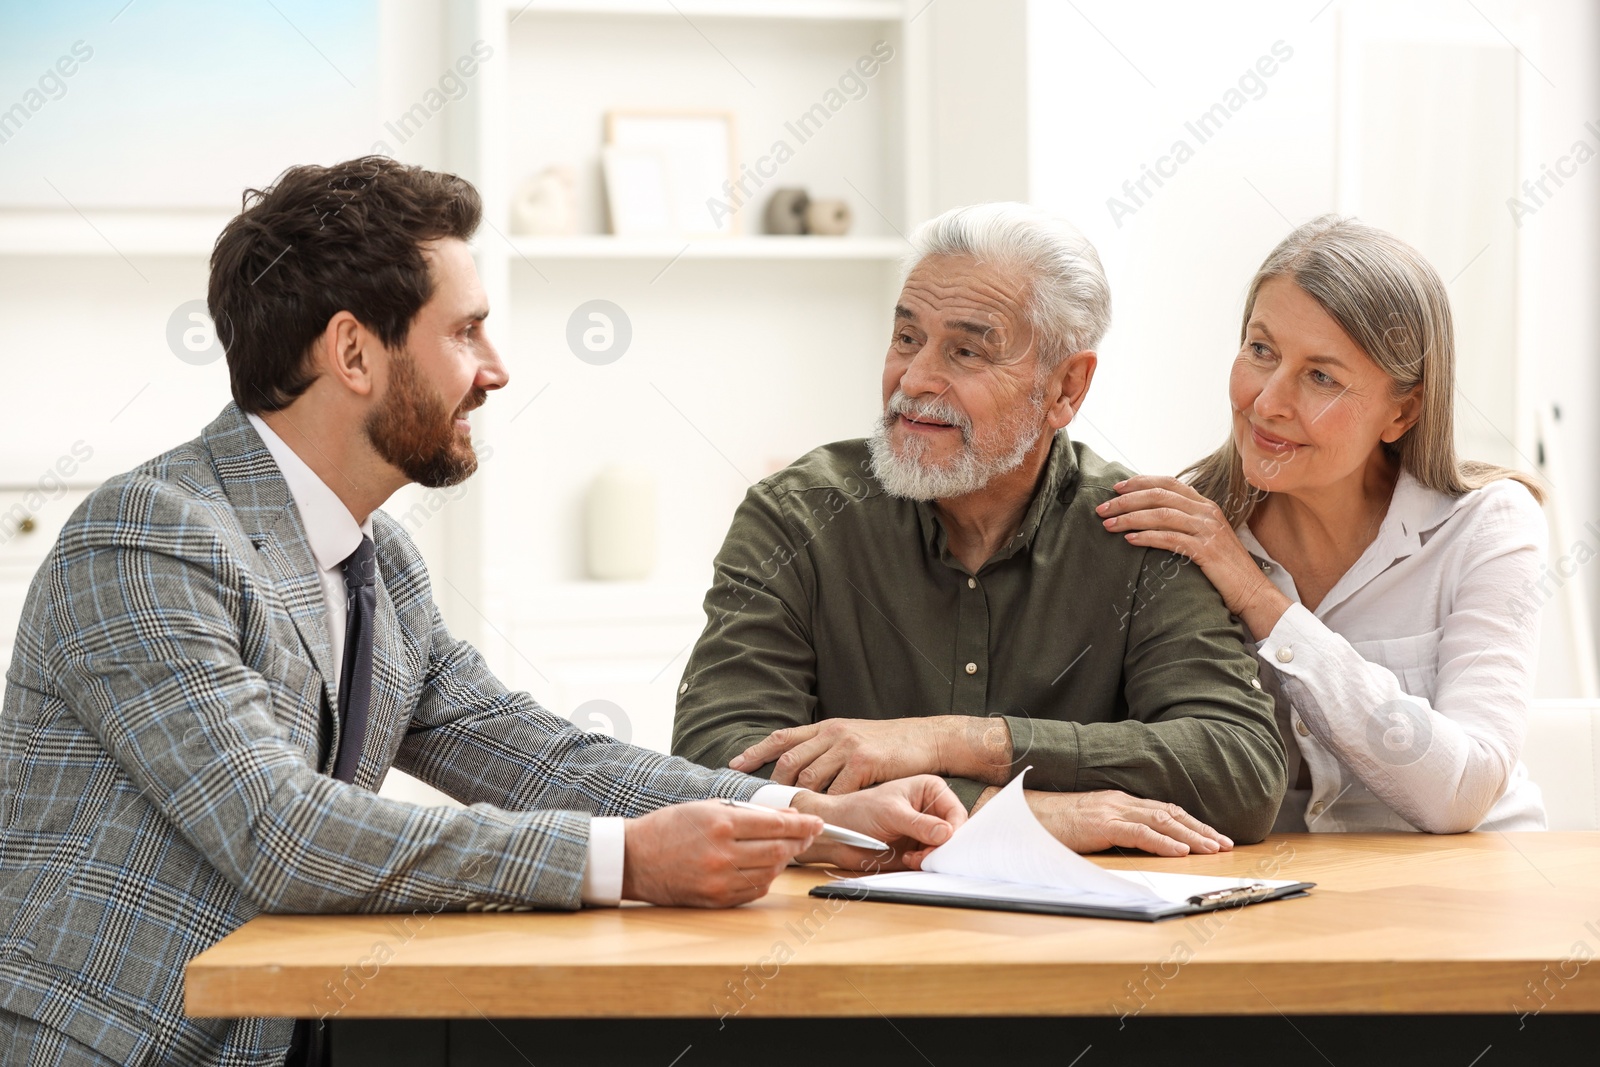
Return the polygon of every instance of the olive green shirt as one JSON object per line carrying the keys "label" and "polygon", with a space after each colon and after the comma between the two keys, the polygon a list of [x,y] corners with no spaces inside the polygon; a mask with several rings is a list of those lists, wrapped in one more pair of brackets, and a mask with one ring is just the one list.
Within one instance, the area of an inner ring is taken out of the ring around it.
{"label": "olive green shirt", "polygon": [[[775,730],[835,717],[880,719],[951,714],[1002,717],[1011,734],[1013,775],[1029,765],[1028,788],[1057,791],[1115,790],[1177,804],[1239,843],[1259,841],[1271,828],[1285,785],[1285,753],[1244,632],[1198,567],[1171,553],[1140,548],[1105,530],[1094,510],[1130,472],[1060,434],[1018,533],[973,575],[953,555],[932,505],[889,496],[874,477],[864,440],[827,444],[749,489],[718,555],[705,605],[708,619],[679,687],[672,752],[716,768]],[[951,785],[970,809],[985,784],[953,777]]]}

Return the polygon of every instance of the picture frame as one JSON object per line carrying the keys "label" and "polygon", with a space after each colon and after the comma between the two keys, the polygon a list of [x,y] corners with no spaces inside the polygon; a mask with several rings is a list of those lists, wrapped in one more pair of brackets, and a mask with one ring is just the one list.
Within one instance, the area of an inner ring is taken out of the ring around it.
{"label": "picture frame", "polygon": [[[691,238],[727,237],[740,233],[741,212],[717,213],[711,209],[715,203],[731,203],[729,190],[737,175],[736,119],[732,111],[679,111],[614,109],[606,113],[604,161],[613,232],[621,236],[647,234]],[[658,171],[660,182],[651,176]]]}
{"label": "picture frame", "polygon": [[676,234],[677,228],[667,157],[659,150],[627,148],[607,144],[602,150],[602,161],[612,235],[626,237],[670,236]]}

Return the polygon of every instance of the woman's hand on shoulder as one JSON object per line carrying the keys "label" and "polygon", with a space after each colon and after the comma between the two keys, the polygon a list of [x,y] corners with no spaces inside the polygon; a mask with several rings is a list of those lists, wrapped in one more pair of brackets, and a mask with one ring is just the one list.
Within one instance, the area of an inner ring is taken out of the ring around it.
{"label": "woman's hand on shoulder", "polygon": [[1264,575],[1233,529],[1221,507],[1178,479],[1164,476],[1139,475],[1115,484],[1118,496],[1099,505],[1096,510],[1106,530],[1122,536],[1131,544],[1181,554],[1196,563],[1219,592],[1230,612],[1244,619],[1258,641],[1266,637],[1290,602]]}

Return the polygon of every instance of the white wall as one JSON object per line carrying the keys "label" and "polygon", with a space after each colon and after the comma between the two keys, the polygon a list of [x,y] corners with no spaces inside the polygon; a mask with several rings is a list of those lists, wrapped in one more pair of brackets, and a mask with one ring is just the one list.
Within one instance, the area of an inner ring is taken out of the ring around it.
{"label": "white wall", "polygon": [[[206,296],[208,241],[237,208],[244,188],[265,185],[290,163],[330,162],[365,152],[384,134],[383,120],[410,105],[439,76],[439,2],[351,1],[319,5],[299,1],[257,11],[94,10],[77,3],[9,15],[0,64],[18,93],[78,38],[94,52],[66,82],[65,94],[36,111],[0,148],[0,222],[45,221],[91,255],[0,255],[0,363],[6,388],[4,420],[0,420],[0,484],[31,484],[78,440],[94,450],[77,477],[95,483],[197,435],[230,398],[224,362],[194,366],[176,359],[167,342],[168,317],[179,304]],[[185,254],[152,254],[148,240],[126,245],[117,221],[138,221],[152,207],[196,214],[202,236]],[[435,121],[406,146],[408,161],[437,163],[443,123]]]}
{"label": "white wall", "polygon": [[[1300,5],[1262,2],[1229,5],[1224,17],[1216,5],[1038,2],[1030,7],[1031,195],[1037,204],[1064,214],[1086,233],[1101,255],[1113,288],[1113,322],[1082,421],[1072,432],[1106,454],[1144,471],[1172,472],[1220,443],[1227,429],[1226,375],[1236,347],[1243,292],[1262,257],[1296,223],[1332,207],[1334,198],[1334,35],[1328,14],[1309,26]],[[1201,144],[1185,127],[1222,98],[1280,40],[1293,54],[1220,131]],[[1181,140],[1195,151],[1159,189],[1147,179],[1150,196],[1125,191]],[[1134,211],[1114,219],[1111,198]]]}
{"label": "white wall", "polygon": [[[1260,260],[1293,223],[1339,206],[1338,37],[1348,18],[1425,11],[1425,4],[1250,0],[1224,5],[1098,0],[939,0],[911,24],[931,45],[913,74],[931,119],[923,166],[929,211],[975,200],[1027,196],[1074,219],[1098,245],[1112,279],[1116,313],[1089,404],[1073,432],[1106,454],[1144,470],[1171,472],[1215,445],[1226,430],[1225,383],[1245,284]],[[577,503],[590,475],[608,460],[639,460],[663,470],[659,582],[689,590],[701,582],[745,482],[716,452],[723,451],[751,478],[823,441],[865,432],[873,412],[894,268],[869,260],[840,263],[681,262],[652,284],[661,263],[567,263],[548,286],[515,264],[507,351],[516,375],[484,419],[499,453],[457,502],[414,528],[436,575],[478,571],[480,535],[493,549],[483,607],[504,629],[549,607],[531,597],[582,572]],[[228,399],[224,364],[190,367],[168,351],[164,326],[174,306],[205,293],[204,255],[0,258],[0,360],[8,390],[0,440],[0,482],[32,483],[80,438],[95,449],[79,477],[96,482],[192,435]],[[1600,493],[1593,466],[1600,449],[1600,315],[1600,161],[1588,163],[1517,229],[1522,300],[1517,332],[1531,368],[1526,405],[1559,397],[1561,453],[1571,476],[1561,488],[1578,536],[1600,551]],[[383,139],[401,160],[456,167],[449,145],[477,97],[454,101],[402,145],[383,126],[417,102],[455,58],[445,0],[380,0],[376,40],[343,41],[329,56],[364,87],[322,127],[316,117],[284,122],[282,109],[235,107],[235,131],[188,164],[209,187],[265,183],[287,162],[355,155]],[[1523,168],[1556,163],[1600,116],[1600,8],[1583,0],[1481,0],[1448,8],[1504,30],[1521,47],[1519,113],[1532,115]],[[119,34],[160,13],[137,4],[93,38],[97,57],[35,118],[21,138],[0,147],[8,182],[32,181],[74,161],[81,117],[119,92],[108,71],[127,46]],[[899,136],[910,104],[885,80],[784,175],[839,193],[845,176],[882,196],[896,226],[897,153],[870,147],[882,129]],[[716,41],[759,76],[745,128],[753,145],[776,118],[800,110],[875,33],[810,28],[779,77],[758,60],[771,44],[735,24],[715,29]],[[578,301],[622,291],[641,328],[638,353],[608,368],[578,363],[562,346],[565,315]],[[1280,41],[1291,51],[1219,131],[1136,205],[1124,190],[1215,104]],[[147,97],[126,144],[102,146],[109,169],[170,167],[148,153],[184,133]],[[286,26],[251,42],[293,78],[335,94],[351,90]],[[553,82],[524,72],[514,88],[525,102],[599,91],[579,70]],[[565,128],[557,114],[513,147],[519,173],[543,163]],[[445,616],[464,633],[483,632],[481,618],[440,584]],[[314,40],[337,36],[311,3],[283,7]],[[516,652],[487,642],[491,660],[510,678],[527,669]],[[25,73],[54,55],[16,57],[0,42],[0,68]],[[1595,568],[1584,565],[1571,580],[1600,608]],[[548,60],[546,43],[519,28],[514,47]],[[699,310],[710,293],[737,311],[710,318]],[[889,233],[888,225],[859,203],[864,232]],[[629,35],[624,54],[650,57],[649,36]],[[598,111],[588,104],[577,121],[597,140]],[[650,80],[641,76],[625,94],[646,102]],[[1112,196],[1134,208],[1118,222],[1106,206]],[[105,194],[84,207],[103,226]],[[1394,164],[1410,174],[1430,161],[1405,157]],[[426,493],[415,491],[393,504],[401,514]],[[692,56],[698,39],[664,42]],[[585,31],[557,24],[557,42]],[[703,76],[732,77],[719,60]],[[511,420],[546,382],[550,390]],[[650,684],[671,685],[673,668]]]}
{"label": "white wall", "polygon": [[[1351,189],[1340,189],[1340,164],[1350,153],[1340,142],[1340,41],[1365,27],[1431,18],[1440,35],[1516,42],[1516,111],[1527,117],[1522,155],[1553,163],[1581,137],[1600,150],[1600,132],[1584,130],[1586,120],[1600,120],[1600,9],[1577,0],[1459,4],[1334,2],[1129,5],[1091,0],[1070,5],[1034,0],[1029,9],[1030,191],[1034,201],[1072,218],[1099,248],[1113,285],[1114,321],[1088,403],[1073,433],[1104,453],[1146,471],[1172,473],[1220,443],[1227,429],[1226,372],[1236,350],[1243,295],[1254,269],[1293,225],[1351,202]],[[1388,167],[1395,187],[1414,187],[1419,174],[1435,181],[1466,224],[1497,225],[1516,240],[1515,253],[1502,241],[1453,289],[1466,352],[1487,330],[1472,330],[1478,303],[1504,293],[1470,291],[1476,272],[1495,259],[1516,264],[1521,292],[1510,313],[1526,373],[1514,417],[1495,408],[1495,353],[1461,381],[1478,402],[1457,408],[1463,440],[1503,449],[1482,458],[1517,461],[1505,439],[1524,440],[1537,406],[1559,398],[1563,414],[1558,436],[1569,476],[1559,489],[1577,528],[1600,515],[1595,472],[1595,405],[1600,399],[1600,319],[1592,297],[1600,286],[1600,161],[1589,163],[1520,228],[1505,225],[1510,188],[1473,182],[1422,152],[1398,153],[1367,173],[1377,183]],[[1204,144],[1185,126],[1218,102],[1277,43],[1281,61]],[[1137,203],[1123,190],[1182,139],[1194,150],[1188,159]],[[1382,221],[1425,248],[1447,280],[1469,265],[1388,219]],[[1581,583],[1593,605],[1599,585],[1593,568],[1583,567],[1568,588]],[[1557,694],[1574,682],[1558,656],[1547,683]],[[1424,85],[1385,104],[1395,109],[1420,108]],[[1546,629],[1565,627],[1564,604],[1554,601],[1546,614]],[[1134,209],[1113,218],[1112,196]],[[1552,543],[1552,562],[1572,546]],[[1471,202],[1459,203],[1462,188],[1476,189]],[[1485,429],[1479,407],[1498,425]]]}
{"label": "white wall", "polygon": [[1028,199],[1029,101],[1028,0],[942,0],[925,8],[916,21],[926,21],[931,54],[928,72],[932,146],[928,156],[930,216],[971,202]]}
{"label": "white wall", "polygon": [[[1587,555],[1575,545],[1580,539],[1591,553],[1600,553],[1600,535],[1587,529],[1589,523],[1600,526],[1600,314],[1600,157],[1587,162],[1531,216],[1525,216],[1519,233],[1529,254],[1524,264],[1525,312],[1538,356],[1535,383],[1541,396],[1560,404],[1559,444],[1570,477],[1561,488],[1569,502],[1575,537],[1552,541],[1552,565]],[[1585,0],[1532,0],[1523,5],[1537,28],[1532,40],[1539,68],[1555,87],[1540,77],[1530,82],[1539,95],[1540,112],[1531,150],[1537,164],[1557,165],[1580,140],[1600,151],[1600,7]],[[1586,563],[1570,582],[1583,587],[1593,614],[1600,614],[1600,572]]]}

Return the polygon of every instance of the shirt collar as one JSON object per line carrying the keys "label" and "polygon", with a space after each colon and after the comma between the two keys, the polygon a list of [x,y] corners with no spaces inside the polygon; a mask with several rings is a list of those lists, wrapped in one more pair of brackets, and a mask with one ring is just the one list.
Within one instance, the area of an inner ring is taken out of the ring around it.
{"label": "shirt collar", "polygon": [[1042,523],[1046,511],[1050,504],[1057,501],[1066,502],[1076,492],[1078,477],[1077,456],[1071,440],[1065,432],[1057,432],[1052,439],[1049,457],[1038,488],[1020,525],[1017,537],[1018,546],[1031,545]]}
{"label": "shirt collar", "polygon": [[[1419,551],[1429,537],[1468,501],[1468,493],[1457,496],[1423,486],[1409,471],[1401,469],[1388,507],[1374,540],[1318,606],[1316,614],[1320,615],[1396,563]],[[1279,566],[1256,538],[1246,522],[1236,530],[1242,544],[1258,561]]]}
{"label": "shirt collar", "polygon": [[300,515],[313,556],[321,570],[330,571],[339,567],[359,546],[363,536],[372,537],[371,519],[360,526],[334,491],[257,415],[248,413],[247,418],[260,437],[279,468]]}
{"label": "shirt collar", "polygon": [[[1052,440],[1049,455],[1038,486],[1016,533],[1010,542],[996,552],[985,565],[1007,559],[1032,544],[1050,504],[1055,501],[1070,499],[1077,487],[1078,477],[1077,455],[1067,434],[1058,432]],[[916,507],[926,547],[929,553],[952,567],[960,568],[960,564],[948,553],[947,538],[931,501],[917,501]]]}
{"label": "shirt collar", "polygon": [[1407,554],[1420,548],[1428,537],[1468,501],[1468,494],[1453,495],[1423,486],[1409,471],[1402,470],[1392,497],[1386,520],[1392,518],[1396,524],[1393,533],[1397,548],[1404,548]]}

